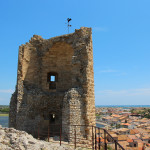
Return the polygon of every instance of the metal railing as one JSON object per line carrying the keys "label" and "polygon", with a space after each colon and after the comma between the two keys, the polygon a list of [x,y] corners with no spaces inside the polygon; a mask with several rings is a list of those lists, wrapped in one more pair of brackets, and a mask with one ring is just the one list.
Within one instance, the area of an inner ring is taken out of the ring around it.
{"label": "metal railing", "polygon": [[[62,144],[62,141],[68,142],[74,146],[75,150],[78,147],[82,147],[94,150],[126,150],[118,143],[117,139],[113,138],[108,132],[106,129],[100,128],[95,126],[79,125],[71,125],[73,129],[74,129],[72,133],[66,133],[65,131],[65,135],[64,134],[62,130],[62,124],[56,124],[52,125],[49,125],[46,130],[42,130],[40,126],[34,131],[33,136],[39,139],[50,141],[50,137],[52,140],[52,137],[54,141],[59,141],[60,145]],[[77,129],[82,128],[84,127],[88,128],[91,132],[91,134],[87,133],[83,133],[85,134],[82,136],[81,135]],[[64,136],[72,136],[70,138],[71,140],[67,139],[69,140],[64,139]]]}

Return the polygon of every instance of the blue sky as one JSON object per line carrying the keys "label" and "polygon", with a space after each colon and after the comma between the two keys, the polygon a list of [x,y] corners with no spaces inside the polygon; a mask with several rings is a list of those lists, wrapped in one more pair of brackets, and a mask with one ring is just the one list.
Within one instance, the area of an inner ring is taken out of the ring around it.
{"label": "blue sky", "polygon": [[48,39],[48,38],[68,33],[67,32],[66,19],[70,16],[72,19],[70,32],[74,32],[75,29],[78,29],[83,26],[88,27],[92,27],[93,35],[94,66],[95,90],[95,97],[96,105],[122,105],[137,104],[150,105],[150,8],[149,10],[150,0],[77,0],[73,1],[67,0],[20,0],[1,0],[0,3],[0,67],[1,71],[0,76],[0,104],[9,104],[10,98],[15,88],[16,83],[18,52],[19,45],[23,44],[29,41],[34,34],[40,35],[44,38]]}

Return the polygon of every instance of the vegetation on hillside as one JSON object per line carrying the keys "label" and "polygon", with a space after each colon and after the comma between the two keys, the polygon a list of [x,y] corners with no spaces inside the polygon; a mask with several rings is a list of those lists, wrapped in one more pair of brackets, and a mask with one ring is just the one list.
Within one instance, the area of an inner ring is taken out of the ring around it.
{"label": "vegetation on hillside", "polygon": [[132,108],[131,113],[133,113],[141,115],[141,117],[150,119],[150,108],[146,108],[139,110],[133,109]]}
{"label": "vegetation on hillside", "polygon": [[9,112],[9,106],[4,105],[0,105],[0,114],[8,114]]}

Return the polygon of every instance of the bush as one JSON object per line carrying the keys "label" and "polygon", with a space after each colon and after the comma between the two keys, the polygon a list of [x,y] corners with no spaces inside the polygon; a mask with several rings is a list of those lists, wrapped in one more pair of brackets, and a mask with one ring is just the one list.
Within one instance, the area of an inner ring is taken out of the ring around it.
{"label": "bush", "polygon": [[9,113],[9,107],[3,107],[5,108],[1,108],[0,111],[2,113]]}

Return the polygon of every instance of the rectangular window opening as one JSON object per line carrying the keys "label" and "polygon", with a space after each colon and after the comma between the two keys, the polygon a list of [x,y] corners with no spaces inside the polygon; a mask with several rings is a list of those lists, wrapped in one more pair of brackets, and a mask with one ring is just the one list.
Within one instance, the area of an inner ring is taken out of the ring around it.
{"label": "rectangular window opening", "polygon": [[50,81],[53,82],[55,82],[55,76],[53,75],[50,76]]}
{"label": "rectangular window opening", "polygon": [[58,74],[54,72],[51,72],[47,73],[47,81],[49,84],[49,89],[56,89],[56,84],[58,81]]}

